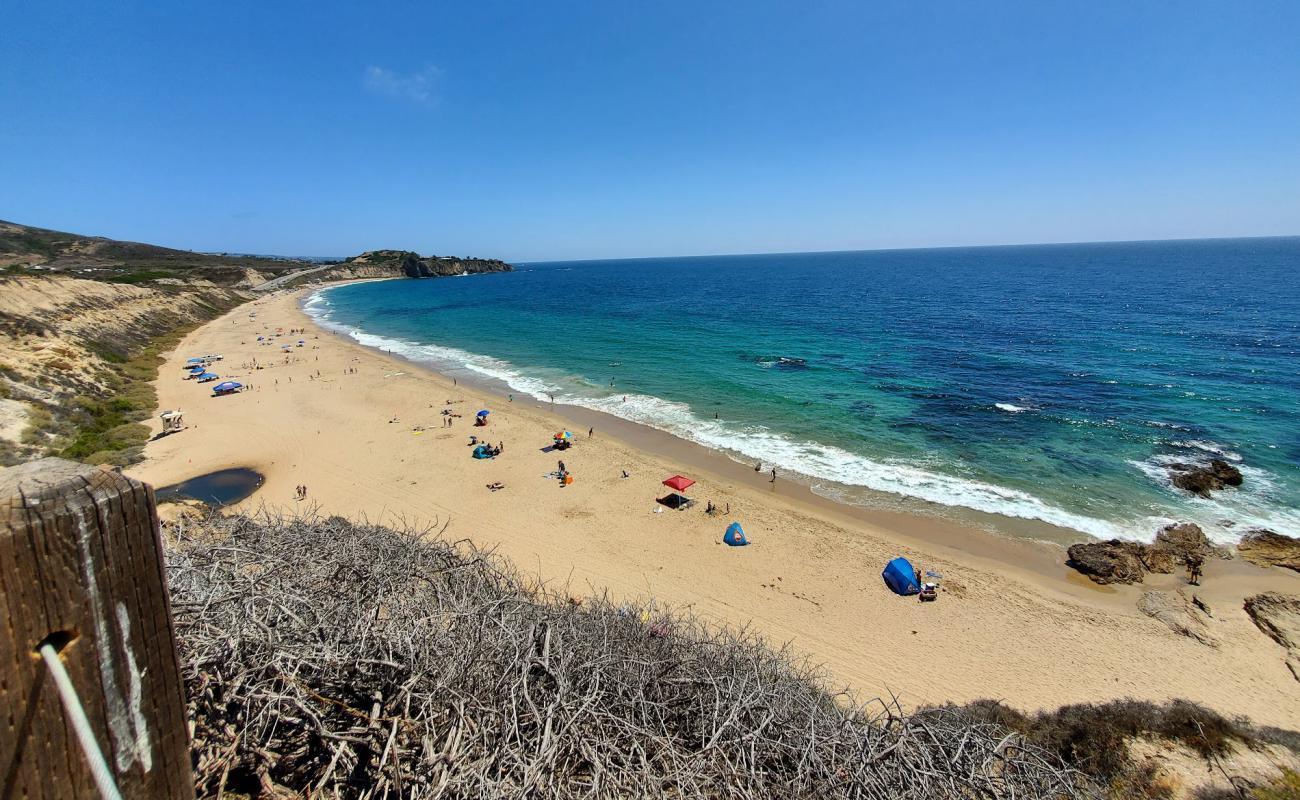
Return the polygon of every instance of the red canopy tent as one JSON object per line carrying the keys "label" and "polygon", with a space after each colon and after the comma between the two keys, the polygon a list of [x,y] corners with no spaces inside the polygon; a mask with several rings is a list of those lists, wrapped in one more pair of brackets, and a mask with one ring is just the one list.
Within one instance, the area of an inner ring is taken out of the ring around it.
{"label": "red canopy tent", "polygon": [[679,475],[675,475],[661,482],[666,486],[677,491],[684,491],[694,484],[695,480]]}

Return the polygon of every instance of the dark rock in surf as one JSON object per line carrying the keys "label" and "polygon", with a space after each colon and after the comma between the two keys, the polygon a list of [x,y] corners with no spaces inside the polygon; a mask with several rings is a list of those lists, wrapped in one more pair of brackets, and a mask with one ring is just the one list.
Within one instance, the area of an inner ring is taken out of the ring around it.
{"label": "dark rock in surf", "polygon": [[1247,533],[1237,545],[1237,552],[1246,561],[1261,566],[1279,566],[1300,572],[1300,539],[1284,535],[1268,530],[1257,529]]}
{"label": "dark rock in surf", "polygon": [[1211,492],[1223,489],[1229,486],[1237,487],[1243,484],[1242,472],[1236,467],[1221,459],[1215,458],[1205,465],[1196,465],[1177,463],[1169,465],[1171,480],[1174,486],[1202,497],[1209,497]]}

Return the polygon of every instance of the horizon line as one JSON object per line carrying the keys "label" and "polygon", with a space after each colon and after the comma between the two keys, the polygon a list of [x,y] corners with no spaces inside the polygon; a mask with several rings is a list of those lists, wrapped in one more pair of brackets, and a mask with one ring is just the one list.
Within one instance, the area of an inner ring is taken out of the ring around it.
{"label": "horizon line", "polygon": [[1283,239],[1300,238],[1300,233],[1285,234],[1263,234],[1239,236],[1170,237],[1164,238],[1101,240],[1082,240],[1002,243],[859,248],[820,250],[785,250],[754,252],[703,253],[645,256],[623,256],[604,258],[573,258],[511,261],[507,263],[526,265],[558,263],[679,259],[708,257],[713,258],[792,255],[826,255],[844,253],[872,253],[905,252],[929,250],[953,250],[1086,245],[1107,245],[1244,240],[1255,239]]}

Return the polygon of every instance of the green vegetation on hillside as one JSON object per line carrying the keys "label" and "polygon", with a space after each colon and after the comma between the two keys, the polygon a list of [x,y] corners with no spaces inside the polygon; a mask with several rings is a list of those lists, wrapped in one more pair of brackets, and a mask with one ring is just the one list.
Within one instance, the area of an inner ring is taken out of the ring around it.
{"label": "green vegetation on hillside", "polygon": [[102,389],[92,392],[82,391],[48,405],[33,405],[23,442],[45,455],[55,455],[92,464],[126,465],[137,461],[151,431],[144,423],[156,410],[158,401],[154,385],[164,353],[174,348],[189,331],[239,304],[240,300],[228,297],[198,304],[204,310],[204,319],[189,321],[175,317],[160,320],[153,330],[139,330],[137,338],[112,337],[86,342],[85,347],[106,363],[94,379]]}

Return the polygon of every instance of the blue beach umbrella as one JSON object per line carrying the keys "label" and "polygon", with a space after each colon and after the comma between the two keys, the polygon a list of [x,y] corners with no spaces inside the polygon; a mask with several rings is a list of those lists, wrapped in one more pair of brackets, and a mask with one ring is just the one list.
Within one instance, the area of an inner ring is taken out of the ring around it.
{"label": "blue beach umbrella", "polygon": [[490,410],[481,410],[477,412],[477,417],[481,418],[485,418],[490,414]]}

